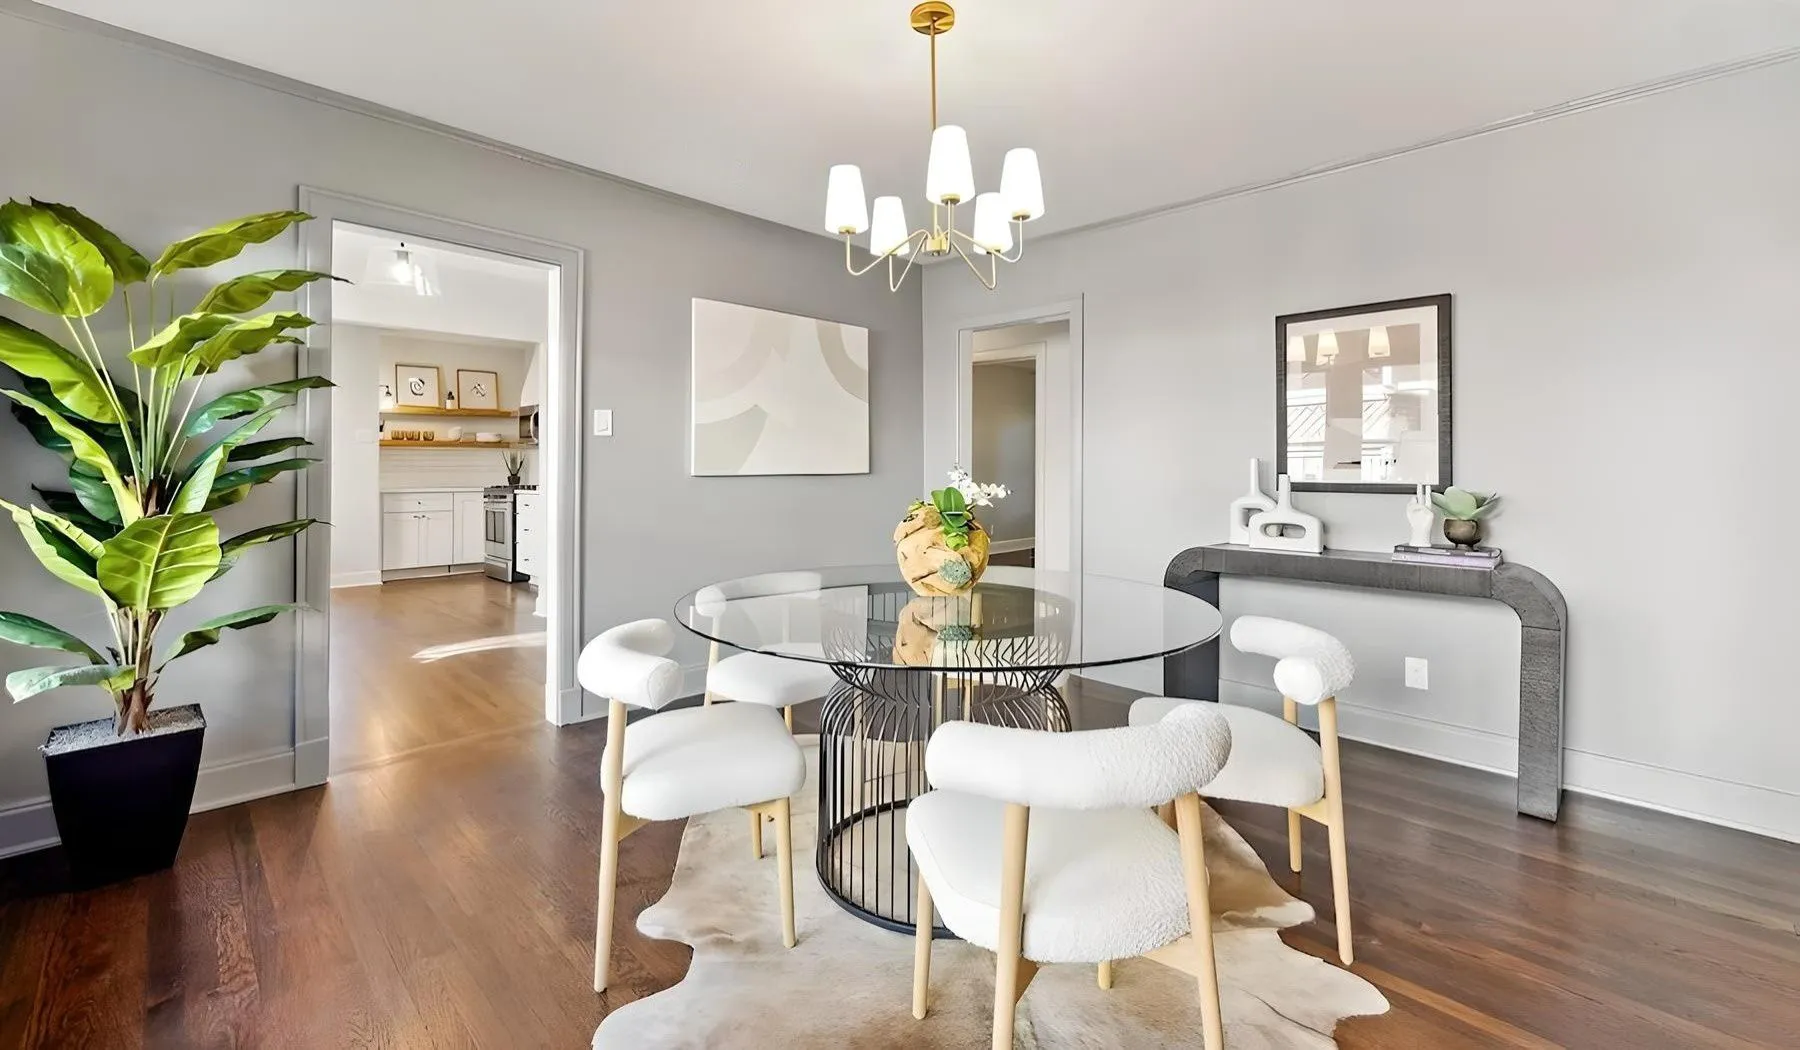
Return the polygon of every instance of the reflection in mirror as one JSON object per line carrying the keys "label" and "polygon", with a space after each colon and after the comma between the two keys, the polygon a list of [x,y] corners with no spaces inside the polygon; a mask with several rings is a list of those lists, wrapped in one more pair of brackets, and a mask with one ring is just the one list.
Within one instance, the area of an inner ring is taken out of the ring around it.
{"label": "reflection in mirror", "polygon": [[1449,296],[1440,297],[1286,316],[1277,319],[1282,417],[1278,422],[1278,461],[1298,489],[1368,490],[1378,486],[1404,491],[1419,483],[1440,486],[1451,482],[1448,406],[1449,350]]}

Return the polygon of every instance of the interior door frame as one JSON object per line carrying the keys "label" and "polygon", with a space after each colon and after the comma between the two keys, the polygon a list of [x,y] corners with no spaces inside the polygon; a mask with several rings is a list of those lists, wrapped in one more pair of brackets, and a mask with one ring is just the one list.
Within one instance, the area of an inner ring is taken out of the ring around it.
{"label": "interior door frame", "polygon": [[[1034,476],[1033,545],[1035,549],[1037,529],[1045,514],[1045,464],[1047,400],[1047,380],[1045,368],[1048,343],[1040,341],[1013,347],[984,351],[971,351],[971,377],[975,366],[1002,364],[1023,361],[1033,361],[1034,395],[1033,412],[1034,434]],[[960,460],[973,474],[973,389],[971,385],[970,414],[969,424],[964,430],[969,436],[970,448],[957,450]]]}
{"label": "interior door frame", "polygon": [[[558,311],[546,368],[546,430],[550,435],[541,476],[548,480],[547,515],[554,528],[551,570],[539,579],[547,592],[545,718],[558,726],[580,720],[581,696],[574,669],[582,632],[579,587],[566,585],[582,579],[581,532],[581,395],[585,252],[580,248],[302,184],[298,193],[298,207],[315,218],[302,229],[302,267],[331,272],[333,228],[340,221],[540,262],[558,268],[546,308]],[[306,531],[296,549],[295,592],[302,610],[296,617],[295,783],[299,788],[324,783],[329,771],[330,585],[331,529],[318,527]],[[301,309],[317,323],[298,352],[298,375],[331,377],[332,281],[309,284],[301,291]],[[331,463],[329,455],[296,486],[296,516],[331,520]],[[333,447],[330,391],[304,391],[301,400],[303,436],[320,448]]]}
{"label": "interior door frame", "polygon": [[[1083,560],[1083,368],[1083,303],[1080,297],[953,321],[957,332],[957,358],[954,378],[956,445],[959,462],[968,464],[972,457],[972,370],[975,357],[973,346],[975,332],[991,329],[1067,320],[1069,331],[1067,373],[1059,378],[1068,384],[1068,419],[1050,419],[1050,412],[1038,412],[1039,436],[1053,427],[1064,428],[1069,437],[1069,462],[1060,466],[1066,474],[1069,490],[1068,524],[1069,596],[1078,600]],[[1045,405],[1044,392],[1050,379],[1047,353],[1038,370],[1041,410]],[[1044,476],[1060,468],[1044,459],[1040,444],[1039,471],[1040,493]],[[1034,531],[1042,538],[1045,505],[1041,499]],[[1034,558],[1041,570],[1045,561],[1041,542]]]}

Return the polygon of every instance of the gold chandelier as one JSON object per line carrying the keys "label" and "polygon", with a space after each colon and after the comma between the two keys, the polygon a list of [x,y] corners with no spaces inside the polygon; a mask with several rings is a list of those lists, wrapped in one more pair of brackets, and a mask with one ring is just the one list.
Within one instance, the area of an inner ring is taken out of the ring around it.
{"label": "gold chandelier", "polygon": [[[908,232],[901,196],[875,197],[872,224],[859,167],[849,164],[833,165],[829,171],[825,224],[827,231],[844,237],[846,270],[857,277],[886,261],[890,290],[897,290],[921,253],[935,257],[958,254],[989,291],[997,285],[997,261],[1016,262],[1022,254],[1023,224],[1043,214],[1043,198],[1037,157],[1033,149],[1015,148],[1005,153],[999,190],[976,194],[966,133],[961,126],[937,124],[937,38],[955,26],[955,13],[948,3],[930,0],[911,9],[910,26],[930,40],[932,132],[926,179],[926,197],[931,207],[931,226]],[[859,270],[853,263],[851,237],[869,231],[868,249],[875,258]],[[973,201],[974,215],[969,233],[956,227],[957,205]],[[985,274],[972,256],[987,256]],[[905,265],[896,271],[896,258],[906,257]]]}

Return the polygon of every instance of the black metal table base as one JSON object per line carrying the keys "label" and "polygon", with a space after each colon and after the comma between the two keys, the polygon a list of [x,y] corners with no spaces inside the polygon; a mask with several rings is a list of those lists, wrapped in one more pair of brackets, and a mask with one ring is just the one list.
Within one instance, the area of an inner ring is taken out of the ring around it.
{"label": "black metal table base", "polygon": [[[916,873],[906,844],[905,815],[909,801],[930,790],[925,773],[925,747],[934,729],[948,720],[1066,732],[1072,725],[1068,708],[1053,684],[1057,671],[915,670],[835,666],[841,681],[824,703],[820,735],[817,871],[827,893],[850,914],[882,928],[903,932],[915,930]],[[940,925],[938,935],[950,936]]]}

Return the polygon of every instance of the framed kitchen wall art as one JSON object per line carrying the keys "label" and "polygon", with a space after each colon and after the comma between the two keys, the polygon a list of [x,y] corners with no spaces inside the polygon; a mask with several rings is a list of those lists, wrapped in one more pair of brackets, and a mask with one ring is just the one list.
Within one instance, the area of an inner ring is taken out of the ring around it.
{"label": "framed kitchen wall art", "polygon": [[494,410],[500,407],[498,395],[499,377],[496,372],[484,370],[456,369],[456,389],[458,406],[464,409]]}
{"label": "framed kitchen wall art", "polygon": [[1410,492],[1423,483],[1440,490],[1452,484],[1452,296],[1447,294],[1279,316],[1276,320],[1276,472],[1289,475],[1294,491]]}
{"label": "framed kitchen wall art", "polygon": [[435,365],[401,364],[395,366],[395,405],[402,407],[426,407],[439,408],[443,406],[443,395],[440,369]]}
{"label": "framed kitchen wall art", "polygon": [[735,304],[695,298],[692,303],[691,474],[696,476],[805,475],[862,474],[870,471],[869,375],[868,330],[862,327]]}

